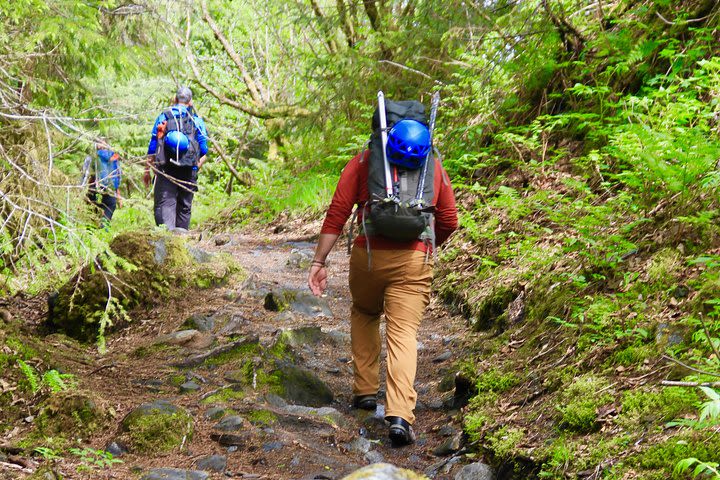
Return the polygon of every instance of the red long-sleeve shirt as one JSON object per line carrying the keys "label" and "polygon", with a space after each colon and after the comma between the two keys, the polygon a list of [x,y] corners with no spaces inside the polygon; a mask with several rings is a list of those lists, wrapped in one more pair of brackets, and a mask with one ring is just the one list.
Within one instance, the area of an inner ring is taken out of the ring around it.
{"label": "red long-sleeve shirt", "polygon": [[[352,158],[346,166],[341,174],[338,184],[321,230],[323,234],[340,234],[355,205],[364,205],[369,198],[368,185],[369,163],[369,151],[367,150]],[[435,158],[434,192],[436,245],[442,244],[458,227],[457,210],[453,191],[447,174],[439,161]],[[390,250],[403,249],[426,251],[427,247],[422,241],[416,240],[405,242],[400,242],[380,237],[371,237],[370,244],[373,249]],[[356,245],[364,248],[366,244],[366,236],[360,235],[355,241]],[[362,208],[357,220],[358,225],[362,224]]]}

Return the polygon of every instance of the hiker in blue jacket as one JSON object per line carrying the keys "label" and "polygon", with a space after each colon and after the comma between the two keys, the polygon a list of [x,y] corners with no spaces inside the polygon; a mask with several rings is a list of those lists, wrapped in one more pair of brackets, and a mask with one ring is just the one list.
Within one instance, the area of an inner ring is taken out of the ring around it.
{"label": "hiker in blue jacket", "polygon": [[155,121],[147,153],[148,159],[143,181],[146,187],[150,186],[152,169],[155,173],[154,192],[154,217],[157,225],[164,225],[169,229],[188,229],[190,224],[192,201],[197,188],[198,173],[206,159],[208,150],[207,139],[207,131],[203,120],[194,111],[192,105],[192,91],[187,87],[180,87],[177,91],[173,105],[162,112]]}
{"label": "hiker in blue jacket", "polygon": [[112,218],[114,212],[117,207],[122,207],[122,198],[120,194],[119,188],[122,176],[119,155],[110,148],[103,139],[96,144],[96,155],[88,164],[89,181],[88,198],[92,204],[96,205],[102,212],[103,216],[103,224],[107,225]]}

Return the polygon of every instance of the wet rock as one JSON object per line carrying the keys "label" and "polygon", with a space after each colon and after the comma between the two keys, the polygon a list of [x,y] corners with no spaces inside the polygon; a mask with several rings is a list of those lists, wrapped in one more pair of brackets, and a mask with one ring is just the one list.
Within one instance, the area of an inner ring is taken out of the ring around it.
{"label": "wet rock", "polygon": [[342,480],[423,480],[425,477],[410,470],[402,469],[386,463],[374,463],[358,470],[343,478]]}
{"label": "wet rock", "polygon": [[219,420],[227,414],[227,409],[220,407],[212,407],[206,411],[204,415],[206,419],[215,420]]}
{"label": "wet rock", "polygon": [[347,449],[352,452],[356,452],[362,454],[366,454],[371,450],[372,444],[367,438],[361,437],[357,437],[351,442],[347,445]]}
{"label": "wet rock", "polygon": [[292,249],[287,260],[286,265],[291,268],[299,269],[303,270],[308,269],[312,261],[314,252],[310,250]]}
{"label": "wet rock", "polygon": [[140,380],[133,383],[145,387],[148,391],[156,393],[161,392],[166,384],[162,380],[156,379],[147,379],[143,380]]}
{"label": "wet rock", "polygon": [[259,340],[257,336],[252,336],[240,339],[217,347],[210,351],[181,360],[172,365],[181,368],[195,367],[206,362],[220,358],[227,358],[231,357],[235,354],[239,355],[250,351],[258,347]]}
{"label": "wet rock", "polygon": [[457,434],[458,430],[452,426],[450,425],[444,425],[438,430],[438,434],[445,437],[453,436]]}
{"label": "wet rock", "polygon": [[365,452],[364,458],[367,462],[372,464],[376,463],[380,463],[384,461],[384,457],[383,456],[380,452],[376,451],[370,451],[366,453]]}
{"label": "wet rock", "polygon": [[321,343],[326,340],[327,335],[321,331],[321,327],[317,326],[307,326],[294,329],[283,330],[277,335],[276,344],[280,343],[291,346],[296,347],[307,345],[313,345]]}
{"label": "wet rock", "polygon": [[244,335],[249,324],[249,320],[241,315],[232,315],[230,319],[219,329],[218,334],[222,336]]}
{"label": "wet rock", "polygon": [[280,408],[284,408],[288,406],[288,402],[281,397],[277,395],[272,393],[268,393],[265,397],[265,402],[269,405]]}
{"label": "wet rock", "polygon": [[664,322],[658,324],[656,328],[655,340],[657,344],[666,348],[682,344],[687,330],[682,326],[669,324]]}
{"label": "wet rock", "polygon": [[233,446],[242,448],[251,442],[252,438],[252,434],[249,432],[243,432],[239,433],[212,433],[210,436],[211,439],[219,443],[220,445],[228,447],[233,447]]}
{"label": "wet rock", "polygon": [[187,343],[191,341],[195,337],[199,334],[198,330],[191,329],[189,330],[183,330],[171,333],[158,336],[154,342],[155,344],[176,345],[182,345]]}
{"label": "wet rock", "polygon": [[188,245],[187,249],[193,259],[197,262],[202,264],[205,263],[211,263],[215,255],[204,250],[196,246]]}
{"label": "wet rock", "polygon": [[214,242],[216,246],[223,246],[228,244],[232,241],[231,240],[230,236],[225,234],[221,234],[223,235],[219,235],[214,238]]}
{"label": "wet rock", "polygon": [[143,404],[133,410],[122,420],[121,425],[123,433],[121,440],[128,445],[129,450],[134,453],[158,453],[170,451],[178,447],[191,437],[194,429],[193,419],[186,410],[163,400],[158,400]]}
{"label": "wet rock", "polygon": [[282,449],[285,445],[281,442],[277,441],[276,441],[266,443],[262,446],[262,450],[267,453],[273,451]]}
{"label": "wet rock", "polygon": [[343,346],[344,345],[349,345],[351,339],[350,334],[342,331],[337,330],[333,330],[327,333],[327,334],[335,345]]}
{"label": "wet rock", "polygon": [[435,456],[446,456],[459,451],[462,445],[462,433],[457,433],[452,436],[448,438],[432,451]]}
{"label": "wet rock", "polygon": [[288,310],[294,313],[311,317],[317,317],[321,316],[332,317],[332,312],[326,299],[320,297],[316,297],[309,292],[302,290],[283,289],[279,290],[271,290],[265,297],[264,308],[270,311],[283,312]]}
{"label": "wet rock", "polygon": [[480,462],[466,465],[455,475],[454,480],[495,480],[495,475],[493,470],[490,466]]}
{"label": "wet rock", "polygon": [[113,455],[113,457],[120,457],[126,454],[129,450],[123,444],[116,441],[111,441],[105,448],[106,451]]}
{"label": "wet rock", "polygon": [[210,314],[194,314],[185,321],[183,325],[201,332],[211,332],[215,327],[216,321],[214,315]]}
{"label": "wet rock", "polygon": [[289,402],[299,405],[306,405],[314,407],[319,407],[330,404],[334,400],[334,396],[332,392],[329,388],[317,375],[310,371],[287,363],[283,363],[272,373],[278,377],[279,382],[277,394]]}
{"label": "wet rock", "polygon": [[435,363],[440,363],[446,361],[452,357],[452,352],[449,350],[445,350],[439,355],[435,357],[432,361]]}
{"label": "wet rock", "polygon": [[313,408],[311,407],[296,405],[289,405],[284,408],[284,411],[292,415],[299,416],[303,416],[316,417],[331,424],[340,426],[345,425],[345,416],[334,408],[330,407]]}
{"label": "wet rock", "polygon": [[466,406],[471,398],[477,394],[477,388],[475,384],[471,379],[460,373],[455,375],[455,388],[451,408],[456,409]]}
{"label": "wet rock", "polygon": [[224,472],[227,467],[227,457],[223,455],[210,455],[210,456],[202,458],[198,460],[196,465],[198,469],[214,472]]}
{"label": "wet rock", "polygon": [[145,475],[141,476],[141,480],[205,480],[209,478],[209,473],[202,471],[195,471],[167,468],[150,469]]}
{"label": "wet rock", "polygon": [[190,393],[198,391],[201,387],[196,382],[192,381],[188,381],[180,385],[179,389],[181,393]]}
{"label": "wet rock", "polygon": [[224,418],[213,427],[217,430],[226,432],[242,430],[245,422],[241,416],[237,415],[232,415]]}

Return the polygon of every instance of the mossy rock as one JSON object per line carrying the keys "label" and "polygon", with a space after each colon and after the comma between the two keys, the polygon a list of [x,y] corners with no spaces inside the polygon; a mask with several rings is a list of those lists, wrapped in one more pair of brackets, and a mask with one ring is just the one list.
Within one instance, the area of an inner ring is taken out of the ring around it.
{"label": "mossy rock", "polygon": [[291,311],[298,314],[310,317],[325,316],[333,316],[327,300],[317,297],[306,291],[287,289],[280,289],[278,290],[273,290],[266,294],[264,301],[264,309],[271,311],[280,312]]}
{"label": "mossy rock", "polygon": [[518,294],[518,288],[513,286],[508,286],[498,285],[478,302],[472,305],[471,324],[476,331],[484,331],[491,330],[502,331],[505,327],[508,307]]}
{"label": "mossy rock", "polygon": [[291,364],[280,362],[277,367],[271,374],[273,381],[272,388],[273,392],[291,403],[315,407],[319,407],[330,404],[334,399],[334,395],[328,386],[311,371],[303,369]]}
{"label": "mossy rock", "polygon": [[344,480],[428,480],[427,476],[413,472],[413,471],[399,468],[387,463],[376,463],[362,468],[341,479]]}
{"label": "mossy rock", "polygon": [[101,400],[89,392],[75,391],[68,391],[54,394],[49,397],[35,421],[36,433],[44,438],[61,436],[70,439],[78,438],[87,439],[90,435],[106,426],[112,417]]}
{"label": "mossy rock", "polygon": [[121,439],[128,447],[131,452],[151,454],[170,452],[190,440],[194,430],[194,422],[190,414],[184,409],[162,400],[152,402],[141,405],[129,413],[121,422],[121,428],[123,432]]}
{"label": "mossy rock", "polygon": [[114,275],[96,271],[94,264],[86,267],[61,288],[51,303],[49,318],[50,323],[70,336],[85,341],[93,340],[97,335],[108,301],[108,279],[113,285],[112,293],[115,304],[115,312],[111,320],[113,329],[122,326],[126,317],[121,314],[122,309],[126,312],[140,305],[152,305],[180,292],[183,287],[194,286],[207,288],[224,284],[235,274],[242,270],[229,256],[213,256],[210,261],[199,262],[187,238],[164,232],[146,232],[136,231],[119,234],[110,244],[111,252],[121,259],[115,267]]}

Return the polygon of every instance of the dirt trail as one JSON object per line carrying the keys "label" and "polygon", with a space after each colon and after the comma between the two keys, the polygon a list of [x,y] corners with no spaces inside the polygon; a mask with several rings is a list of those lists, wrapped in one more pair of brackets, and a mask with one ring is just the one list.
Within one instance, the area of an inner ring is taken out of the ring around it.
{"label": "dirt trail", "polygon": [[[111,469],[77,473],[70,459],[60,464],[60,470],[70,478],[87,479],[111,478],[124,479],[137,478],[138,471],[161,467],[196,469],[198,460],[211,455],[227,456],[226,472],[212,474],[211,478],[338,479],[366,464],[382,461],[421,472],[443,465],[434,478],[452,478],[452,456],[439,457],[432,453],[437,447],[461,432],[456,413],[443,404],[453,392],[439,392],[438,385],[455,361],[462,356],[462,345],[467,335],[465,321],[449,314],[435,300],[427,311],[419,333],[419,358],[417,382],[418,400],[416,429],[419,440],[415,445],[398,449],[390,447],[382,417],[382,405],[375,414],[350,409],[352,380],[349,343],[349,293],[347,288],[348,258],[342,245],[338,245],[328,259],[330,278],[326,297],[333,315],[312,317],[302,315],[272,312],[265,309],[262,292],[274,287],[305,289],[306,269],[288,265],[288,260],[312,254],[313,244],[278,235],[230,234],[216,244],[217,237],[208,237],[200,242],[200,247],[210,252],[231,253],[252,277],[243,284],[199,291],[150,311],[136,315],[132,326],[109,339],[107,355],[76,365],[82,386],[93,390],[109,401],[116,413],[116,424],[132,409],[143,403],[163,399],[187,409],[194,417],[195,433],[179,452],[153,457],[129,454],[122,456],[123,463]],[[227,384],[226,375],[229,367],[206,365],[180,370],[172,366],[181,357],[206,351],[211,347],[192,351],[152,348],[158,336],[182,330],[181,324],[193,314],[221,318],[234,323],[236,335],[258,335],[262,345],[271,345],[279,330],[314,325],[342,340],[340,344],[313,344],[298,348],[299,365],[312,371],[329,386],[336,399],[329,405],[340,413],[334,424],[271,401],[259,391],[247,393],[244,398],[226,401],[226,407],[240,415],[258,408],[273,412],[278,420],[267,427],[255,427],[239,448],[223,446],[212,438],[218,421],[207,418],[206,413],[213,405],[203,404],[201,400]],[[200,390],[182,394],[170,380],[182,374],[197,383]],[[117,437],[117,430],[111,428],[92,442],[94,448],[104,448]]]}

